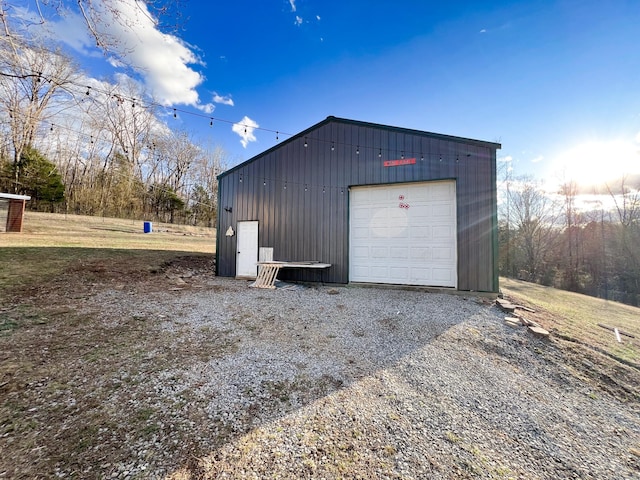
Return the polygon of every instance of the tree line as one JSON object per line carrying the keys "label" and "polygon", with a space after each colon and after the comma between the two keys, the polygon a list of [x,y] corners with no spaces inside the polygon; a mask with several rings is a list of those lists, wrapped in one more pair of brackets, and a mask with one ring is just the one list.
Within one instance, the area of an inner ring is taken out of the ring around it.
{"label": "tree line", "polygon": [[531,177],[506,178],[501,187],[503,197],[499,210],[499,268],[502,275],[638,306],[640,302],[640,190],[637,185],[631,186],[629,178],[622,177],[615,185],[605,185],[592,197],[596,199],[589,209],[578,206],[582,190],[573,182],[566,182],[555,192],[546,192],[540,182]]}
{"label": "tree line", "polygon": [[31,195],[30,208],[55,212],[134,218],[214,226],[217,213],[217,175],[224,170],[229,157],[221,147],[205,148],[184,131],[169,128],[165,109],[151,101],[140,100],[151,98],[138,83],[128,80],[113,82],[90,79],[60,50],[53,51],[42,45],[13,36],[0,36],[0,191]]}

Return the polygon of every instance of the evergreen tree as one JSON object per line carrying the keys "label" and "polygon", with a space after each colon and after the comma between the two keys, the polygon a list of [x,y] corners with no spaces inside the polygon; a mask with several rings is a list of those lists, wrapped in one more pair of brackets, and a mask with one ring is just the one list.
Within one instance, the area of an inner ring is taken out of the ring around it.
{"label": "evergreen tree", "polygon": [[[53,204],[60,202],[64,200],[65,188],[60,174],[54,164],[48,160],[36,149],[28,145],[23,151],[16,166],[11,165],[9,168],[17,168],[18,174],[17,176],[19,193],[32,196],[32,203],[37,207],[42,202],[47,202],[53,209]],[[14,176],[16,172],[11,172]]]}

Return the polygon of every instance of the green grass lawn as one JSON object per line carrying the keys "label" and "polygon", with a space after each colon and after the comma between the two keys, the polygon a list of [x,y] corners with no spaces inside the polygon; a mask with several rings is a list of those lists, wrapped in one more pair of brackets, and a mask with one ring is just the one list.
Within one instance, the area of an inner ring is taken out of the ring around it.
{"label": "green grass lawn", "polygon": [[[501,277],[500,281],[501,289],[507,297],[518,303],[532,307],[545,313],[541,321],[545,327],[562,335],[593,346],[621,359],[640,365],[640,308],[535,284]],[[634,335],[634,339],[622,335],[623,343],[618,343],[614,333],[600,327],[599,323],[614,327]],[[526,319],[528,312],[522,312]]]}
{"label": "green grass lawn", "polygon": [[110,218],[26,212],[22,233],[0,233],[0,292],[44,282],[62,272],[82,267],[87,261],[97,266],[101,263],[128,269],[153,269],[173,258],[186,255],[213,255],[215,251],[215,229],[167,224],[153,224],[153,233],[143,234],[143,222]]}

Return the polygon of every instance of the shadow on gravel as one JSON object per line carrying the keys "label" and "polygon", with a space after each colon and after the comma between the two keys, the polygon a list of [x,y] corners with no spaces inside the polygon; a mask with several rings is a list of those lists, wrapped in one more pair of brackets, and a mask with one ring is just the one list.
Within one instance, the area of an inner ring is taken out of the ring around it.
{"label": "shadow on gravel", "polygon": [[0,315],[7,328],[0,332],[0,450],[0,477],[27,478],[38,476],[93,478],[195,478],[202,474],[199,459],[258,427],[278,419],[392,365],[404,356],[424,347],[457,323],[488,308],[477,299],[413,291],[317,286],[291,289],[263,290],[249,288],[247,282],[215,277],[211,256],[188,257],[148,252],[130,257],[88,256],[83,251],[76,265],[39,288],[23,293],[19,301],[0,307]]}

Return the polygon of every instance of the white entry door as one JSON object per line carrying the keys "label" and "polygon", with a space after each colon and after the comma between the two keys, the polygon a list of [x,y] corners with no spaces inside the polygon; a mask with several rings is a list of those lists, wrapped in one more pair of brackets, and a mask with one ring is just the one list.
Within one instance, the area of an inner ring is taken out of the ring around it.
{"label": "white entry door", "polygon": [[236,264],[236,278],[248,278],[255,279],[257,275],[258,247],[258,221],[240,221],[237,225],[237,241]]}
{"label": "white entry door", "polygon": [[349,276],[351,282],[363,282],[451,287],[457,287],[457,258],[456,197],[454,181],[437,181],[432,182],[353,187],[350,193],[350,257]]}

